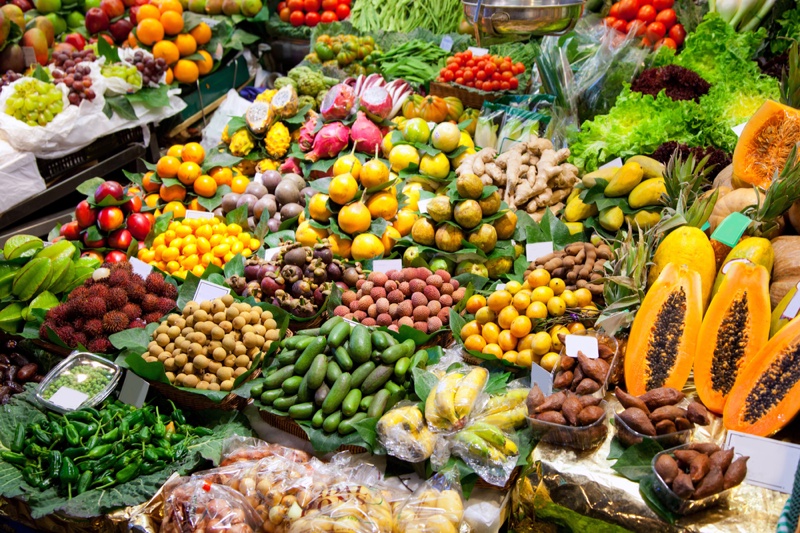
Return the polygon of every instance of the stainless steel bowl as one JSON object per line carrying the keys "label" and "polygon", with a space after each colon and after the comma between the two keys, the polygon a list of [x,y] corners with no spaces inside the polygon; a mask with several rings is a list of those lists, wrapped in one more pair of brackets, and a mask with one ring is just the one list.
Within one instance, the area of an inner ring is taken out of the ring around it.
{"label": "stainless steel bowl", "polygon": [[529,36],[565,33],[573,28],[582,14],[585,2],[580,0],[462,0],[465,13],[468,21],[477,23],[480,30],[487,35],[525,35]]}

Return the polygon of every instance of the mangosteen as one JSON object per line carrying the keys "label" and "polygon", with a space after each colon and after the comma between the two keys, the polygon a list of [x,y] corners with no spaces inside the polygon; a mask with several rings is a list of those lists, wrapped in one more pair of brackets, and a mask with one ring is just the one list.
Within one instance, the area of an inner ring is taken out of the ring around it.
{"label": "mangosteen", "polygon": [[314,292],[314,300],[316,305],[319,306],[323,305],[325,301],[326,297],[321,288],[317,288]]}
{"label": "mangosteen", "polygon": [[303,248],[297,248],[290,250],[284,254],[283,259],[284,264],[289,265],[294,265],[300,267],[304,266],[307,261],[307,251]]}
{"label": "mangosteen", "polygon": [[287,203],[281,208],[280,213],[282,219],[290,219],[298,216],[303,212],[303,207],[298,203]]}
{"label": "mangosteen", "polygon": [[307,199],[310,198],[316,194],[317,192],[314,188],[310,187],[306,187],[301,190],[301,203],[303,203],[304,204]]}
{"label": "mangosteen", "polygon": [[288,264],[283,267],[281,271],[281,275],[284,279],[285,283],[289,284],[297,281],[301,279],[303,275],[302,271],[297,265]]}
{"label": "mangosteen", "polygon": [[349,288],[346,283],[345,283],[341,281],[336,281],[335,283],[342,291],[346,291],[350,289]]}
{"label": "mangosteen", "polygon": [[282,179],[281,175],[278,171],[274,170],[268,170],[262,174],[261,179],[262,184],[266,187],[269,193],[274,193],[275,189]]}
{"label": "mangosteen", "polygon": [[269,296],[274,295],[276,291],[283,288],[283,286],[277,283],[276,279],[270,276],[265,276],[261,281],[260,287],[264,295]]}
{"label": "mangosteen", "polygon": [[345,284],[349,287],[354,287],[360,278],[358,271],[353,267],[348,267],[344,272],[342,278]]}
{"label": "mangosteen", "polygon": [[313,293],[310,283],[306,280],[302,279],[293,283],[291,290],[291,293],[298,297],[300,296],[307,297],[311,297]]}
{"label": "mangosteen", "polygon": [[327,275],[327,279],[334,281],[338,281],[341,280],[343,274],[342,270],[341,265],[335,262],[331,262],[331,263],[327,265],[326,269]]}
{"label": "mangosteen", "polygon": [[257,281],[249,282],[242,293],[242,296],[247,297],[251,296],[260,302],[262,295],[261,285]]}
{"label": "mangosteen", "polygon": [[270,218],[267,223],[270,232],[274,233],[279,231],[280,229],[281,221],[275,218]]}
{"label": "mangosteen", "polygon": [[314,257],[322,260],[326,264],[332,263],[333,258],[333,254],[329,245],[325,245],[315,248],[313,255]]}
{"label": "mangosteen", "polygon": [[259,275],[260,267],[259,263],[255,262],[253,263],[249,263],[245,265],[244,270],[245,279],[248,281],[251,281],[259,279]]}

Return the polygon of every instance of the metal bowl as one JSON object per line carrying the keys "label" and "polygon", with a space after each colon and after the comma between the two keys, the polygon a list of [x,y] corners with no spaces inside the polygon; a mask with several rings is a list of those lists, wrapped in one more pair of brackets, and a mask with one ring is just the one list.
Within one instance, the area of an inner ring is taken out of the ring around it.
{"label": "metal bowl", "polygon": [[536,35],[561,34],[571,30],[575,25],[582,14],[585,2],[580,0],[462,0],[463,5],[467,20],[479,25],[480,30],[487,35],[524,35],[531,36]]}

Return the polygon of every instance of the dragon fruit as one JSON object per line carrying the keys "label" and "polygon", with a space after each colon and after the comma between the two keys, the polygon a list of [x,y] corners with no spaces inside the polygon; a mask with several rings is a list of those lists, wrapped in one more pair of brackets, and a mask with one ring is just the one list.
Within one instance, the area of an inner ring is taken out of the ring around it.
{"label": "dragon fruit", "polygon": [[305,157],[306,160],[314,162],[324,158],[331,158],[336,156],[348,146],[350,129],[341,122],[333,122],[322,127],[314,139],[312,150]]}
{"label": "dragon fruit", "polygon": [[298,158],[290,157],[279,167],[279,171],[283,174],[294,173],[302,176],[303,173],[300,167]]}
{"label": "dragon fruit", "polygon": [[299,146],[302,152],[306,152],[310,151],[312,147],[319,118],[318,114],[313,111],[309,111],[308,118],[300,130],[298,141]]}
{"label": "dragon fruit", "polygon": [[324,121],[338,120],[342,120],[349,116],[355,103],[356,98],[354,90],[348,85],[341,83],[332,87],[326,95],[320,107],[320,113]]}
{"label": "dragon fruit", "polygon": [[354,142],[357,151],[368,154],[375,154],[377,149],[380,145],[383,137],[380,128],[366,116],[363,112],[359,111],[357,115],[357,119],[353,125],[350,132],[350,136]]}
{"label": "dragon fruit", "polygon": [[387,119],[393,108],[393,100],[387,89],[377,86],[367,89],[361,96],[360,101],[361,109],[366,112],[369,117],[376,122],[381,122]]}

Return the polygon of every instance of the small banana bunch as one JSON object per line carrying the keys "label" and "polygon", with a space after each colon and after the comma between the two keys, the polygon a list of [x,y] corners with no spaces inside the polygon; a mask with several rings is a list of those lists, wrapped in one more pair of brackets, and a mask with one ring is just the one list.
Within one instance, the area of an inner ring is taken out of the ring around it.
{"label": "small banana bunch", "polygon": [[380,443],[393,456],[405,461],[418,462],[428,459],[433,453],[436,441],[436,437],[427,426],[420,410],[415,404],[392,409],[381,417],[377,425],[377,431]]}
{"label": "small banana bunch", "polygon": [[456,533],[463,518],[463,504],[461,496],[457,491],[452,489],[440,490],[429,488],[407,501],[399,502],[395,509],[393,533]]}
{"label": "small banana bunch", "polygon": [[464,446],[466,453],[479,460],[493,466],[501,466],[511,457],[518,455],[519,451],[517,444],[504,432],[496,426],[483,422],[475,422],[455,435],[455,440]]}
{"label": "small banana bunch", "polygon": [[446,375],[441,378],[435,389],[431,390],[427,398],[425,408],[425,418],[434,430],[445,431],[457,430],[463,427],[489,377],[489,372],[483,367],[474,367],[468,373],[454,372]]}
{"label": "small banana bunch", "polygon": [[481,413],[479,420],[484,423],[495,426],[506,432],[523,427],[527,423],[526,418],[528,414],[528,409],[524,402],[530,390],[526,388],[511,389],[502,395],[493,396],[489,399]]}
{"label": "small banana bunch", "polygon": [[389,495],[381,491],[350,483],[342,483],[324,491],[311,505],[309,511],[301,518],[292,523],[290,533],[321,532],[351,532],[370,531],[376,533],[391,533],[393,529],[393,518]]}

